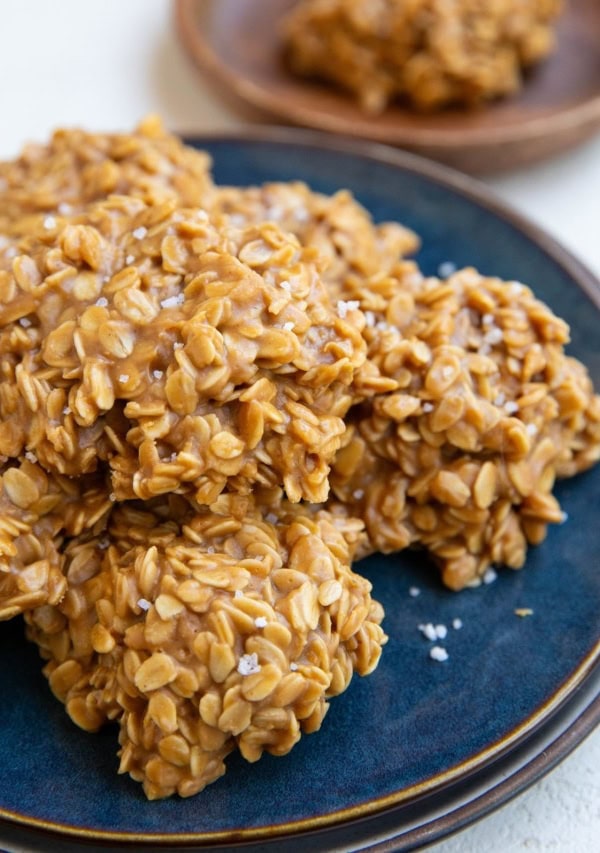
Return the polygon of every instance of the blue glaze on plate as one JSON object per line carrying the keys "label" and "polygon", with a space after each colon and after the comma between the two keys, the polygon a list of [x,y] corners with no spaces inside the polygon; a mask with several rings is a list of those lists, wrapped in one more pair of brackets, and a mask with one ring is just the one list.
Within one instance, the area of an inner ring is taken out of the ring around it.
{"label": "blue glaze on plate", "polygon": [[[390,638],[377,671],[367,679],[355,678],[346,694],[334,700],[320,732],[303,738],[287,758],[266,757],[250,766],[236,754],[227,759],[228,774],[197,797],[147,803],[138,784],[116,774],[116,732],[112,727],[97,735],[84,734],[72,724],[45,684],[36,650],[23,642],[21,621],[0,624],[0,813],[31,823],[46,821],[83,832],[170,836],[219,834],[327,817],[336,823],[348,810],[375,807],[382,798],[399,801],[415,786],[436,787],[448,771],[464,776],[469,768],[458,768],[491,748],[495,755],[511,745],[511,732],[546,713],[543,709],[598,648],[600,641],[600,585],[597,562],[600,551],[600,527],[596,518],[600,486],[600,468],[559,485],[557,493],[570,518],[567,524],[551,530],[546,543],[530,552],[524,572],[502,571],[496,583],[456,595],[444,589],[424,557],[413,553],[368,559],[360,564],[387,612],[385,626]],[[425,244],[418,260],[430,274],[444,261],[478,266],[485,273],[525,281],[573,326],[572,352],[585,361],[600,386],[599,310],[566,270],[516,226],[470,198],[424,174],[344,152],[281,143],[224,140],[205,145],[215,157],[215,179],[220,183],[248,184],[271,180],[305,179],[313,188],[329,192],[349,186],[377,219],[397,219],[416,229]],[[417,630],[419,622],[446,623],[449,661],[439,664],[428,659],[429,644]],[[533,616],[520,620],[513,611],[521,606],[534,609]],[[464,622],[461,631],[449,627],[456,616]],[[413,584],[422,591],[415,599],[407,593]]]}

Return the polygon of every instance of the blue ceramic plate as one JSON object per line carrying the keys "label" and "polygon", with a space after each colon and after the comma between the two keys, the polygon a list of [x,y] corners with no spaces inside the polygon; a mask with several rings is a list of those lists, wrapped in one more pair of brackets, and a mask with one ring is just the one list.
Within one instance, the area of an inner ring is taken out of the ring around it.
{"label": "blue ceramic plate", "polygon": [[[412,553],[387,557],[375,556],[360,564],[385,608],[389,642],[377,671],[367,679],[356,678],[345,695],[334,700],[320,732],[307,737],[285,758],[266,757],[250,766],[235,754],[228,759],[228,774],[195,798],[147,803],[138,784],[117,775],[116,732],[110,729],[93,736],[77,730],[47,689],[36,650],[24,644],[20,622],[0,624],[0,673],[2,716],[0,731],[0,816],[11,822],[90,839],[205,845],[253,841],[257,848],[286,839],[286,849],[324,850],[351,836],[357,846],[405,836],[428,823],[419,840],[428,842],[497,804],[529,782],[570,749],[600,718],[597,680],[600,656],[600,582],[597,569],[600,535],[596,515],[600,486],[600,468],[558,486],[557,493],[570,520],[550,533],[545,544],[531,551],[523,572],[502,571],[494,584],[457,595],[445,590],[426,560]],[[242,136],[198,141],[214,155],[216,181],[240,185],[300,178],[324,193],[348,186],[377,220],[397,219],[421,234],[424,247],[418,259],[425,271],[433,274],[441,262],[476,265],[482,272],[525,281],[572,326],[572,353],[583,360],[600,386],[600,290],[593,277],[556,244],[495,201],[477,183],[408,155],[378,146],[350,144],[306,132],[278,130],[246,130]],[[420,622],[450,623],[460,617],[464,628],[448,632],[449,661],[435,664],[428,657],[429,645],[416,628]],[[521,620],[513,612],[520,607],[533,608],[533,616]],[[408,595],[411,585],[421,588],[418,598]],[[505,785],[511,774],[519,781]]]}

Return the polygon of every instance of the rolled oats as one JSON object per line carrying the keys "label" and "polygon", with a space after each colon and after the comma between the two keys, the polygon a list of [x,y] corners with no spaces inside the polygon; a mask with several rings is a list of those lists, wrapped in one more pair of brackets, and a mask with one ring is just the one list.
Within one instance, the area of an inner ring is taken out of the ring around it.
{"label": "rolled oats", "polygon": [[302,245],[317,250],[324,263],[322,276],[334,300],[354,301],[354,286],[359,295],[365,278],[383,278],[395,267],[399,259],[415,251],[420,243],[417,237],[409,228],[393,222],[374,224],[368,212],[355,200],[350,192],[342,190],[331,196],[312,191],[306,184],[297,181],[288,183],[268,183],[256,188],[216,187],[211,197],[210,206],[212,215],[223,214],[238,226],[272,221],[298,238]]}
{"label": "rolled oats", "polygon": [[84,530],[100,528],[110,506],[105,485],[101,477],[90,476],[74,481],[48,474],[39,464],[24,458],[14,466],[5,465],[0,475],[0,620],[11,618],[31,608],[59,602],[65,594],[68,583],[75,574],[81,575],[83,567],[74,562],[70,574],[65,574],[61,546],[64,536],[80,535]]}

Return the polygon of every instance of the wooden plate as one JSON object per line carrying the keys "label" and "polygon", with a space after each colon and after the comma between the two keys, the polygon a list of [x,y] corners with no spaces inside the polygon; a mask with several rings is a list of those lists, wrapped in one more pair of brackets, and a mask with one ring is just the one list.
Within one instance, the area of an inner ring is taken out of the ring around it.
{"label": "wooden plate", "polygon": [[571,0],[558,28],[559,48],[554,55],[531,74],[521,94],[474,112],[454,110],[431,116],[421,116],[400,105],[393,105],[380,117],[365,116],[351,98],[339,90],[290,76],[281,60],[279,22],[295,0],[176,0],[176,19],[179,36],[195,61],[226,93],[264,112],[289,122],[398,145],[473,173],[492,172],[529,164],[566,150],[600,130],[600,2],[596,0]]}

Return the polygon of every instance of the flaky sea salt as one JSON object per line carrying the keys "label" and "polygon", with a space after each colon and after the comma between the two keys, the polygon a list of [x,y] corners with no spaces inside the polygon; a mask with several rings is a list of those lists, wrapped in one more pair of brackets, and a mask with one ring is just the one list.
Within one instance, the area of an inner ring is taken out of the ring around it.
{"label": "flaky sea salt", "polygon": [[242,655],[238,663],[237,671],[243,676],[246,676],[260,672],[261,668],[260,664],[258,662],[258,657],[256,653]]}
{"label": "flaky sea salt", "polygon": [[140,598],[137,602],[138,607],[143,610],[148,612],[149,608],[150,610],[151,604],[148,600],[144,598]]}
{"label": "flaky sea salt", "polygon": [[95,305],[98,307],[107,307],[108,305],[108,300],[105,296],[100,296],[96,301]]}
{"label": "flaky sea salt", "polygon": [[134,255],[130,254],[128,254],[125,259],[126,266],[127,265],[132,265],[135,259]]}
{"label": "flaky sea salt", "polygon": [[243,597],[243,592],[239,589],[237,589],[234,594],[234,599],[239,599]]}
{"label": "flaky sea salt", "polygon": [[496,581],[497,577],[497,572],[490,566],[485,572],[482,578],[484,584],[488,585]]}
{"label": "flaky sea salt", "polygon": [[341,319],[345,319],[349,311],[357,310],[360,306],[360,302],[357,300],[339,300],[337,303],[337,310],[339,315]]}
{"label": "flaky sea salt", "polygon": [[485,343],[491,346],[502,342],[503,338],[503,332],[499,327],[494,327],[487,332],[484,338]]}
{"label": "flaky sea salt", "polygon": [[36,455],[32,452],[28,450],[25,454],[25,457],[30,463],[35,464],[38,462]]}
{"label": "flaky sea salt", "polygon": [[420,591],[419,587],[411,586],[408,591],[410,597],[415,598],[419,596],[421,591]]}
{"label": "flaky sea salt", "polygon": [[435,625],[431,623],[427,623],[425,624],[420,624],[418,628],[427,640],[432,641],[445,639],[448,633],[446,625],[441,624]]}
{"label": "flaky sea salt", "polygon": [[437,662],[444,662],[448,660],[449,656],[447,651],[443,647],[437,646],[433,646],[429,652],[429,657],[433,660]]}
{"label": "flaky sea salt", "polygon": [[434,406],[431,402],[427,402],[423,404],[422,408],[424,413],[430,413],[434,410]]}
{"label": "flaky sea salt", "polygon": [[71,214],[73,209],[71,205],[65,202],[61,202],[58,206],[57,211],[62,216],[66,216]]}
{"label": "flaky sea salt", "polygon": [[255,618],[254,622],[256,627],[259,628],[263,628],[267,626],[267,621],[266,617],[262,616],[260,616]]}
{"label": "flaky sea salt", "polygon": [[310,218],[310,214],[307,208],[302,206],[298,206],[298,207],[294,209],[294,216],[298,222],[307,222]]}
{"label": "flaky sea salt", "polygon": [[511,415],[516,413],[520,409],[517,403],[513,401],[509,401],[504,405],[504,409],[507,415]]}
{"label": "flaky sea salt", "polygon": [[440,278],[448,278],[456,272],[457,268],[456,264],[450,261],[447,261],[440,264],[437,271]]}
{"label": "flaky sea salt", "polygon": [[170,308],[179,306],[183,304],[185,300],[184,294],[180,294],[165,298],[160,303],[161,307],[166,308]]}
{"label": "flaky sea salt", "polygon": [[124,383],[126,383],[129,379],[129,375],[127,374],[120,374],[118,378],[119,378],[119,382]]}
{"label": "flaky sea salt", "polygon": [[454,618],[452,621],[452,626],[454,630],[458,630],[462,629],[463,625],[462,619],[458,618]]}
{"label": "flaky sea salt", "polygon": [[357,489],[352,493],[352,497],[356,500],[361,500],[364,496],[364,490],[362,489]]}
{"label": "flaky sea salt", "polygon": [[425,637],[425,638],[431,641],[435,641],[437,638],[437,634],[435,626],[431,623],[424,624],[419,624],[418,629]]}
{"label": "flaky sea salt", "polygon": [[56,220],[54,216],[48,215],[50,216],[46,216],[43,222],[43,226],[45,230],[53,230],[56,226]]}
{"label": "flaky sea salt", "polygon": [[294,662],[291,662],[290,665],[290,670],[293,671],[297,671],[298,669],[298,664]]}
{"label": "flaky sea salt", "polygon": [[30,320],[25,317],[23,317],[19,319],[19,324],[24,328],[28,328],[32,325]]}
{"label": "flaky sea salt", "polygon": [[164,374],[162,370],[154,370],[153,369],[152,374],[155,379],[160,379],[162,378]]}
{"label": "flaky sea salt", "polygon": [[294,323],[290,321],[285,323],[284,323],[282,328],[286,331],[292,331],[294,328]]}
{"label": "flaky sea salt", "polygon": [[145,238],[147,234],[147,230],[144,226],[140,226],[133,231],[132,234],[133,237],[138,240],[141,240]]}
{"label": "flaky sea salt", "polygon": [[291,292],[291,285],[289,281],[285,280],[284,280],[279,283],[279,285],[283,290],[287,292]]}

